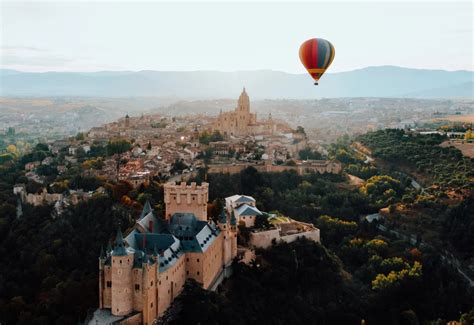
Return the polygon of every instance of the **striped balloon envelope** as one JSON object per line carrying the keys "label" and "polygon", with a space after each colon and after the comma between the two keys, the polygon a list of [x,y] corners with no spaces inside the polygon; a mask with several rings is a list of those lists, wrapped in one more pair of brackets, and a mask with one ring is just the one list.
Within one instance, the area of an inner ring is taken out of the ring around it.
{"label": "striped balloon envelope", "polygon": [[300,46],[299,53],[300,58],[302,63],[315,82],[315,85],[317,85],[319,80],[324,73],[331,64],[334,58],[335,54],[335,50],[333,45],[328,41],[324,39],[318,38],[314,38],[306,41]]}

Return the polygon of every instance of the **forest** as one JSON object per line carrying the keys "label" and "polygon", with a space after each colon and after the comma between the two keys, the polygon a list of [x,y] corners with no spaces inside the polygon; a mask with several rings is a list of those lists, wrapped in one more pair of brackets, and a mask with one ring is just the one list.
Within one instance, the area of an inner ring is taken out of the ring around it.
{"label": "forest", "polygon": [[[280,324],[360,324],[363,319],[368,324],[443,324],[450,320],[462,320],[466,324],[474,318],[474,293],[452,265],[444,262],[435,246],[416,244],[380,233],[374,224],[367,223],[362,217],[388,205],[404,221],[398,207],[411,205],[419,211],[432,216],[440,246],[448,243],[467,259],[473,256],[473,201],[471,196],[449,204],[441,196],[425,199],[410,187],[408,178],[392,170],[381,169],[378,165],[364,164],[364,157],[352,150],[347,139],[334,144],[329,151],[330,157],[342,161],[346,172],[353,172],[366,181],[362,187],[349,186],[345,175],[322,174],[298,175],[294,172],[260,173],[251,167],[238,174],[208,174],[202,169],[194,180],[200,182],[207,180],[210,184],[210,202],[208,208],[211,217],[217,217],[224,198],[237,193],[254,196],[261,210],[313,223],[321,230],[322,244],[300,240],[291,244],[281,244],[257,252],[257,259],[250,266],[235,261],[234,275],[226,281],[218,292],[207,292],[191,281],[162,320],[170,324],[231,324],[253,323]],[[158,215],[163,215],[163,188],[158,179],[135,189],[125,182],[106,181],[82,176],[79,170],[63,175],[60,181],[71,187],[104,188],[105,192],[68,209],[60,218],[51,218],[51,206],[35,207],[26,205],[20,218],[16,217],[17,199],[11,189],[23,176],[24,163],[49,154],[40,144],[27,156],[0,166],[0,320],[1,324],[76,324],[84,320],[88,313],[98,307],[98,257],[101,247],[107,245],[119,226],[125,233],[133,223],[145,201],[150,200]],[[440,140],[407,139],[396,130],[368,135],[364,144],[371,148],[376,158],[387,139],[405,151],[403,144],[435,147]],[[95,150],[97,156],[127,151],[127,143],[109,143],[106,147]],[[456,154],[446,153],[443,161],[431,160],[432,164],[472,164]],[[463,184],[445,182],[442,186],[455,187],[466,194],[465,182],[470,172],[460,167],[459,179]],[[413,157],[405,163],[417,166],[417,159]],[[426,169],[420,169],[419,173],[428,173]]]}

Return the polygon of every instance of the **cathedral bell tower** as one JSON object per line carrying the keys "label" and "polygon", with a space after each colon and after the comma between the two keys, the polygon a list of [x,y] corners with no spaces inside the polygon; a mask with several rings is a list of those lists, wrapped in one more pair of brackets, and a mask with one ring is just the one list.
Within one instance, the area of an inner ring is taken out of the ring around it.
{"label": "cathedral bell tower", "polygon": [[245,86],[238,100],[238,110],[242,112],[250,112],[250,102],[248,94],[246,93]]}

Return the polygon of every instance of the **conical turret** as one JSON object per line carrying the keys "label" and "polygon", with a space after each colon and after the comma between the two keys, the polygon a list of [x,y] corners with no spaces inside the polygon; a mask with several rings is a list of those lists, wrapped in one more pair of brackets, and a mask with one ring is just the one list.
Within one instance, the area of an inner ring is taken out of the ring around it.
{"label": "conical turret", "polygon": [[219,223],[224,224],[228,223],[227,222],[227,217],[225,212],[225,208],[222,208],[221,215],[220,213],[219,219]]}
{"label": "conical turret", "polygon": [[150,203],[149,200],[147,200],[142,211],[139,219],[142,219],[143,218],[151,212],[153,211]]}
{"label": "conical turret", "polygon": [[232,210],[231,214],[231,218],[230,222],[231,226],[236,226],[237,222],[234,211]]}
{"label": "conical turret", "polygon": [[101,244],[100,255],[99,259],[101,260],[105,260],[105,255],[104,250],[102,245]]}
{"label": "conical turret", "polygon": [[115,256],[123,256],[127,255],[126,249],[125,247],[125,243],[120,227],[118,229],[116,238],[115,243],[115,247],[112,252],[112,255]]}

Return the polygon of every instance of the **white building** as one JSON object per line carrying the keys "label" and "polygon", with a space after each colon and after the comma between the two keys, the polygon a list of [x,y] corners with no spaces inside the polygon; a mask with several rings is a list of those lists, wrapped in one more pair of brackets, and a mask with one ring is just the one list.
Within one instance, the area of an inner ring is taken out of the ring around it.
{"label": "white building", "polygon": [[262,215],[262,213],[256,206],[256,202],[254,198],[250,196],[240,195],[234,195],[225,199],[226,203],[226,209],[229,214],[234,213],[237,223],[243,222],[246,227],[254,227],[256,216]]}

